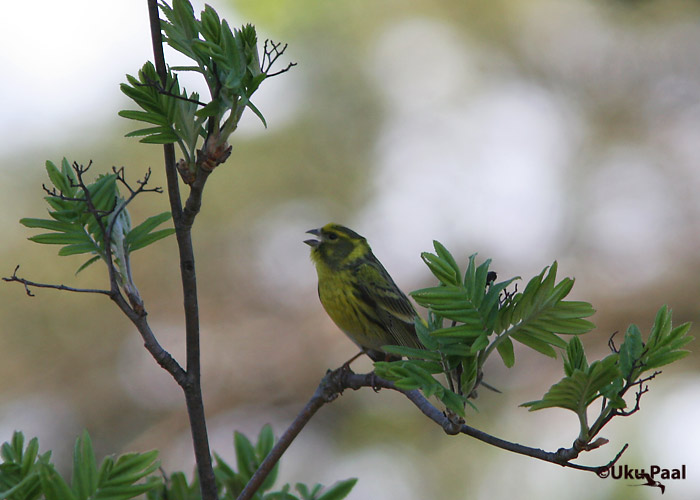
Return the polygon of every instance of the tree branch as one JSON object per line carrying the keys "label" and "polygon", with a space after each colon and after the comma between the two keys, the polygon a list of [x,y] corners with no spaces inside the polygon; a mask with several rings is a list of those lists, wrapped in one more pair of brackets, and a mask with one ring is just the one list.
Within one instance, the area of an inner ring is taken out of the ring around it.
{"label": "tree branch", "polygon": [[17,265],[11,277],[3,277],[2,280],[6,282],[17,282],[24,285],[27,295],[31,297],[36,296],[31,291],[29,287],[54,289],[59,290],[81,293],[87,293],[102,294],[110,296],[113,293],[109,290],[99,289],[88,289],[76,288],[60,284],[49,284],[34,282],[17,276],[17,272],[21,266]]}
{"label": "tree branch", "polygon": [[504,440],[467,425],[453,415],[447,415],[429,402],[418,390],[405,390],[397,388],[393,382],[378,377],[373,372],[365,374],[355,374],[345,365],[335,370],[328,371],[310,399],[274,446],[236,500],[250,500],[292,442],[317,411],[325,404],[335,400],[346,389],[358,390],[363,387],[371,387],[375,390],[384,389],[394,390],[403,394],[425,415],[443,428],[448,435],[465,434],[486,443],[502,449],[562,466],[595,473],[602,477],[606,475],[611,467],[617,462],[627,448],[627,443],[610,462],[601,466],[588,466],[572,463],[571,460],[577,458],[582,451],[589,451],[599,447],[608,441],[600,439],[591,444],[583,445],[576,443],[570,448],[561,448],[555,452],[548,452],[538,448],[533,448]]}
{"label": "tree branch", "polygon": [[[199,334],[199,317],[194,253],[191,238],[191,222],[185,223],[180,194],[174,144],[164,144],[165,169],[170,203],[179,253],[184,305],[186,345],[187,354],[186,379],[181,384],[185,397],[202,497],[203,500],[216,500],[218,496],[211,457],[201,390],[201,372]],[[157,0],[147,0],[151,35],[156,70],[164,87],[167,80],[167,73],[163,49],[163,44]]]}
{"label": "tree branch", "polygon": [[134,310],[118,290],[90,289],[75,288],[67,286],[34,282],[17,276],[17,272],[20,266],[18,264],[11,277],[2,277],[3,281],[20,283],[24,285],[27,295],[34,297],[29,287],[43,288],[82,293],[90,293],[106,295],[112,300],[133,323],[141,335],[144,342],[144,346],[160,366],[164,368],[182,386],[187,383],[186,373],[174,358],[159,344],[146,319],[146,315]]}

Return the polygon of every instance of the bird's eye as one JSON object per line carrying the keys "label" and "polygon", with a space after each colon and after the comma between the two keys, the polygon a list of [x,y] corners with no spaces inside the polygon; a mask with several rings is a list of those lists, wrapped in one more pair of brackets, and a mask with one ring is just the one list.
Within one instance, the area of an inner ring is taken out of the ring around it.
{"label": "bird's eye", "polygon": [[335,233],[329,233],[328,238],[330,240],[336,240],[338,237],[339,236]]}

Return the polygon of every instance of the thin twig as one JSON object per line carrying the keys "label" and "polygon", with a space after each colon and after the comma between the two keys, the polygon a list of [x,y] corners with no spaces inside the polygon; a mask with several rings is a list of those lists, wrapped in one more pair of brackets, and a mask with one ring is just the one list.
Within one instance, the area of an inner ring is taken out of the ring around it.
{"label": "thin twig", "polygon": [[[263,51],[263,55],[260,68],[261,72],[266,74],[267,77],[273,77],[288,71],[298,64],[291,62],[283,69],[274,73],[268,73],[271,68],[278,58],[286,51],[288,44],[285,44],[280,50],[281,42],[276,43],[268,39],[264,41]],[[268,43],[272,47],[268,49]]]}
{"label": "thin twig", "polygon": [[27,295],[31,297],[36,296],[31,291],[29,287],[40,288],[44,288],[60,290],[81,293],[89,293],[111,295],[111,290],[95,289],[88,289],[76,288],[60,284],[50,284],[34,282],[17,276],[17,272],[21,266],[17,265],[11,277],[3,277],[2,280],[6,282],[17,282],[24,285]]}

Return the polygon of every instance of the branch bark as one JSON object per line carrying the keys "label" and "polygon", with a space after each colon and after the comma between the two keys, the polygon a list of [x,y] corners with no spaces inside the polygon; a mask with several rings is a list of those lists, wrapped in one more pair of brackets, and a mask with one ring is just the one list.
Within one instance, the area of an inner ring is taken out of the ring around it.
{"label": "branch bark", "polygon": [[[195,262],[191,236],[191,227],[194,217],[186,222],[184,218],[177,174],[174,144],[165,144],[164,149],[164,158],[168,192],[179,251],[184,304],[187,358],[186,377],[181,386],[185,395],[195,455],[203,500],[214,500],[218,498],[209,445],[201,387],[200,338]],[[166,69],[157,0],[148,0],[149,18],[156,70],[164,86],[166,81]]]}
{"label": "branch bark", "polygon": [[507,441],[455,420],[430,403],[418,390],[403,390],[396,387],[393,382],[377,377],[374,373],[356,374],[345,365],[327,373],[308,402],[277,442],[236,500],[250,500],[292,442],[317,411],[324,405],[336,399],[346,389],[358,390],[363,387],[371,387],[375,390],[382,389],[394,390],[403,394],[425,415],[443,428],[448,435],[464,434],[502,449],[562,466],[596,473],[602,478],[618,460],[627,448],[627,443],[610,462],[601,466],[586,466],[570,462],[578,457],[581,451],[587,451],[600,446],[603,442],[593,443],[587,447],[573,446],[569,448],[561,448],[555,452],[550,452]]}

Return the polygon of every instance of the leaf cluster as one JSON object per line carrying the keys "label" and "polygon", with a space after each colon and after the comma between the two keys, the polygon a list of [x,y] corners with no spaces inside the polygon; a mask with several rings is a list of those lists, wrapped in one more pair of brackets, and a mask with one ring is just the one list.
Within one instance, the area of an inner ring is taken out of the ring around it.
{"label": "leaf cluster", "polygon": [[[647,389],[642,385],[661,372],[655,372],[650,376],[643,378],[644,374],[685,357],[689,351],[682,349],[694,338],[688,334],[691,324],[686,323],[673,328],[671,311],[664,305],[658,312],[646,343],[642,339],[642,334],[637,325],[631,324],[627,330],[622,345],[603,359],[589,364],[580,340],[575,336],[566,347],[564,362],[565,377],[551,387],[541,400],[524,403],[531,411],[554,407],[564,408],[576,412],[581,426],[579,440],[587,444],[615,415],[628,416],[638,410],[641,396]],[[588,407],[598,399],[602,400],[599,415],[592,424],[588,425]],[[638,387],[635,406],[629,411],[624,410],[628,405],[623,396],[634,386]]]}
{"label": "leaf cluster", "polygon": [[[147,123],[152,126],[131,132],[126,136],[141,136],[141,142],[162,144],[177,143],[182,151],[186,168],[182,167],[192,175],[196,174],[197,160],[204,161],[197,148],[200,138],[206,141],[206,156],[221,155],[230,134],[235,131],[245,108],[249,109],[266,125],[263,115],[250,99],[268,75],[271,63],[262,68],[258,51],[256,30],[250,23],[233,31],[225,19],[221,19],[211,6],[206,5],[198,20],[189,0],[173,0],[172,7],[163,1],[158,5],[165,18],[160,21],[164,39],[172,48],[189,58],[194,64],[167,68],[164,82],[158,76],[152,63],[147,62],[135,77],[127,74],[127,82],[121,85],[122,92],[132,99],[142,110],[120,110],[120,116]],[[209,90],[210,98],[205,102],[200,101],[199,95],[180,88],[177,77],[178,71],[189,71],[201,74]],[[226,159],[217,158],[214,167]],[[262,56],[269,58],[270,54],[266,52]]]}
{"label": "leaf cluster", "polygon": [[[241,432],[234,432],[234,446],[236,457],[236,465],[235,469],[218,455],[214,454],[215,461],[214,470],[220,500],[235,500],[240,494],[262,462],[274,446],[275,440],[271,426],[265,425],[261,430],[255,444]],[[318,484],[311,488],[301,482],[294,485],[299,495],[290,494],[291,486],[287,483],[279,490],[271,491],[277,478],[279,467],[278,462],[252,498],[256,500],[341,500],[347,496],[356,482],[356,479],[341,481],[324,490],[322,485]],[[202,500],[197,475],[189,484],[183,472],[176,472],[169,477],[159,487],[150,491],[146,497],[150,500]]]}
{"label": "leaf cluster", "polygon": [[[50,461],[51,451],[39,455],[39,444],[37,438],[31,439],[25,448],[22,432],[15,432],[10,442],[4,443],[1,448],[0,479],[0,497],[4,500],[125,500],[143,495],[149,500],[202,500],[197,474],[190,483],[183,472],[176,472],[168,477],[155,471],[159,469],[158,452],[128,453],[115,458],[109,455],[98,466],[89,435],[86,431],[76,440],[73,457],[73,470],[70,483],[59,474]],[[267,424],[261,430],[254,445],[243,433],[235,432],[234,439],[237,471],[216,454],[214,471],[220,500],[235,500],[274,445],[275,440],[271,427]],[[348,495],[358,479],[340,480],[327,489],[319,484],[310,487],[302,483],[295,483],[296,494],[291,493],[291,486],[287,484],[275,491],[271,491],[277,478],[278,463],[252,498],[259,500],[341,500]]]}
{"label": "leaf cluster", "polygon": [[[416,317],[415,324],[417,335],[426,350],[394,346],[384,346],[387,352],[408,357],[405,361],[374,364],[380,376],[393,380],[402,388],[420,389],[428,396],[436,395],[451,411],[464,416],[464,408],[481,382],[484,363],[495,349],[507,367],[512,367],[515,361],[513,340],[548,356],[556,357],[555,347],[565,348],[568,343],[560,336],[585,333],[593,328],[593,324],[585,318],[593,314],[594,310],[589,303],[564,300],[575,282],[568,277],[556,282],[557,263],[555,262],[530,280],[522,292],[507,290],[517,277],[498,282],[496,274],[489,270],[491,260],[476,265],[476,255],[471,255],[464,275],[451,254],[440,242],[434,241],[435,253],[425,252],[420,256],[438,281],[436,286],[413,291],[411,295],[417,303],[428,309],[428,321]],[[447,379],[447,386],[434,376],[443,372]]]}
{"label": "leaf cluster", "polygon": [[122,198],[116,181],[123,180],[117,173],[99,175],[92,183],[85,184],[82,176],[88,169],[76,164],[71,165],[64,157],[60,169],[51,161],[46,161],[46,169],[53,188],[46,191],[50,194],[44,198],[49,206],[49,219],[33,218],[24,218],[19,221],[26,227],[44,229],[48,232],[28,237],[36,243],[62,245],[58,253],[62,256],[81,254],[92,256],[77,269],[78,273],[96,261],[101,259],[109,265],[115,263],[120,284],[125,285],[130,283],[130,254],[173,233],[173,228],[156,230],[159,226],[170,219],[170,212],[165,212],[148,218],[136,227],[132,227],[131,219],[126,206],[133,196],[128,199]]}
{"label": "leaf cluster", "polygon": [[41,498],[48,500],[125,500],[139,496],[157,487],[160,479],[151,475],[159,466],[156,451],[141,453],[129,453],[116,457],[106,457],[98,467],[89,435],[85,432],[77,439],[74,450],[72,477],[70,483],[59,474],[50,462],[50,452],[38,455],[38,440],[34,437],[24,448],[24,435],[20,432],[15,432],[11,441],[2,445],[2,455],[3,461],[0,465],[0,498],[11,500],[35,500]]}

